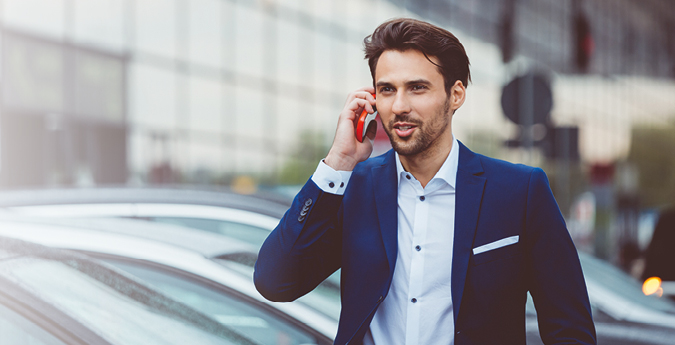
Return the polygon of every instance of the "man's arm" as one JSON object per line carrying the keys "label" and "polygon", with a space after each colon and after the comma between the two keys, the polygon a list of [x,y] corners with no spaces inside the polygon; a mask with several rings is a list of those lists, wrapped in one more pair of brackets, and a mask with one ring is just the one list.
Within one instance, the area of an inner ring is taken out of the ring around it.
{"label": "man's arm", "polygon": [[547,177],[541,169],[535,168],[531,173],[529,186],[526,224],[527,230],[527,243],[530,255],[529,288],[537,311],[540,334],[545,344],[596,344],[596,336],[585,282],[576,249],[569,235],[563,218],[549,186]]}
{"label": "man's arm", "polygon": [[261,249],[255,266],[254,281],[257,289],[267,299],[281,302],[292,301],[309,292],[341,266],[341,231],[338,219],[338,215],[342,199],[342,195],[328,193],[323,191],[310,179],[296,196],[291,207],[265,241]]}
{"label": "man's arm", "polygon": [[341,266],[342,237],[340,215],[342,197],[351,172],[356,164],[368,158],[372,151],[372,140],[375,135],[375,127],[367,133],[369,140],[357,141],[355,133],[355,122],[358,114],[365,109],[372,113],[375,100],[372,94],[376,91],[371,87],[364,87],[350,94],[339,117],[334,141],[329,153],[310,180],[306,183],[295,198],[291,207],[263,244],[255,266],[254,281],[257,289],[266,298],[273,301],[292,301],[309,292]]}

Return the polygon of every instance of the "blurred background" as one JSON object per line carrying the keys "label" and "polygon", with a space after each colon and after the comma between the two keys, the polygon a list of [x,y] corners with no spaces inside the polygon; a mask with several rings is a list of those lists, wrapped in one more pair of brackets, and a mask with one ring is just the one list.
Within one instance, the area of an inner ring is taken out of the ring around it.
{"label": "blurred background", "polygon": [[[277,191],[293,194],[309,177],[332,143],[336,120],[348,91],[372,83],[363,52],[363,38],[382,22],[393,17],[412,17],[430,21],[451,31],[464,43],[471,62],[473,81],[468,88],[467,103],[454,115],[454,135],[476,152],[544,168],[578,248],[614,262],[638,278],[643,270],[643,257],[661,212],[675,201],[675,2],[666,0],[333,0],[0,0],[0,189],[67,187],[177,185],[231,188],[238,192]],[[379,130],[374,155],[389,149],[387,136]]]}

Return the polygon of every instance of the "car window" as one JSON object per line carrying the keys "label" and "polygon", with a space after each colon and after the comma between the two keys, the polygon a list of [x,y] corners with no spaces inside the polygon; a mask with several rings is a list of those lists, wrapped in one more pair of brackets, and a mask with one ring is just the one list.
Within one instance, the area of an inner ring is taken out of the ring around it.
{"label": "car window", "polygon": [[[341,269],[339,269],[321,283],[313,290],[301,297],[297,299],[297,301],[337,321],[339,320],[341,309],[340,284],[340,277]],[[258,254],[237,252],[220,256],[213,258],[215,262],[250,277],[253,276],[255,262]]]}
{"label": "car window", "polygon": [[140,263],[106,258],[104,261],[141,279],[167,295],[213,317],[223,324],[234,329],[245,336],[261,344],[282,344],[286,345],[315,344],[319,343],[318,339],[304,331],[290,322],[254,306],[248,301],[236,298],[225,291],[198,281],[192,280],[175,272],[154,267],[147,266]]}
{"label": "car window", "polygon": [[197,218],[179,217],[166,217],[157,216],[153,217],[142,217],[142,219],[156,222],[182,226],[202,230],[227,236],[260,247],[271,231],[266,229],[241,223],[221,220]]}
{"label": "car window", "polygon": [[579,252],[579,256],[586,280],[592,281],[596,284],[601,285],[624,297],[628,300],[633,301],[645,307],[664,312],[675,314],[675,303],[667,298],[659,298],[655,296],[646,296],[642,291],[642,287],[640,283],[616,267],[604,261]]}
{"label": "car window", "polygon": [[35,295],[42,300],[53,305],[94,331],[113,344],[243,344],[250,345],[255,343],[222,324],[182,303],[169,298],[130,279],[89,261],[68,258],[57,260],[48,260],[36,258],[21,258],[0,263],[0,274]]}
{"label": "car window", "polygon": [[36,345],[68,345],[63,342],[21,315],[10,309],[0,304],[0,344],[13,344]]}

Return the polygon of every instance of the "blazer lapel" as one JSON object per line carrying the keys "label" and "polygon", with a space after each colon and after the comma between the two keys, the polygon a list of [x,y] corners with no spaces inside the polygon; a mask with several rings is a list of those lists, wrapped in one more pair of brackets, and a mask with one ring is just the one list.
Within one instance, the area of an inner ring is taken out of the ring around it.
{"label": "blazer lapel", "polygon": [[477,225],[486,178],[481,176],[483,170],[479,157],[459,142],[459,161],[456,184],[456,200],[455,221],[451,285],[454,316],[455,325],[460,309],[467,271]]}
{"label": "blazer lapel", "polygon": [[371,171],[371,176],[380,228],[390,270],[390,275],[393,274],[397,252],[397,230],[398,226],[397,201],[397,197],[398,191],[394,151],[390,150],[385,157],[382,165],[374,167]]}

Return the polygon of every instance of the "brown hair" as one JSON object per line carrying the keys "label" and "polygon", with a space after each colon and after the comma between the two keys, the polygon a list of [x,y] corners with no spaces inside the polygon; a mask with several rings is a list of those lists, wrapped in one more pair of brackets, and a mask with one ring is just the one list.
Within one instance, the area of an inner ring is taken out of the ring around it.
{"label": "brown hair", "polygon": [[[452,87],[458,79],[467,87],[470,80],[469,61],[463,46],[453,34],[446,30],[426,22],[409,18],[398,18],[382,23],[373,33],[364,39],[365,51],[365,57],[368,61],[374,83],[376,65],[381,54],[387,50],[405,51],[411,49],[421,51],[429,61],[437,67],[444,80],[446,92],[449,95]],[[438,58],[439,64],[432,61],[429,56]]]}

